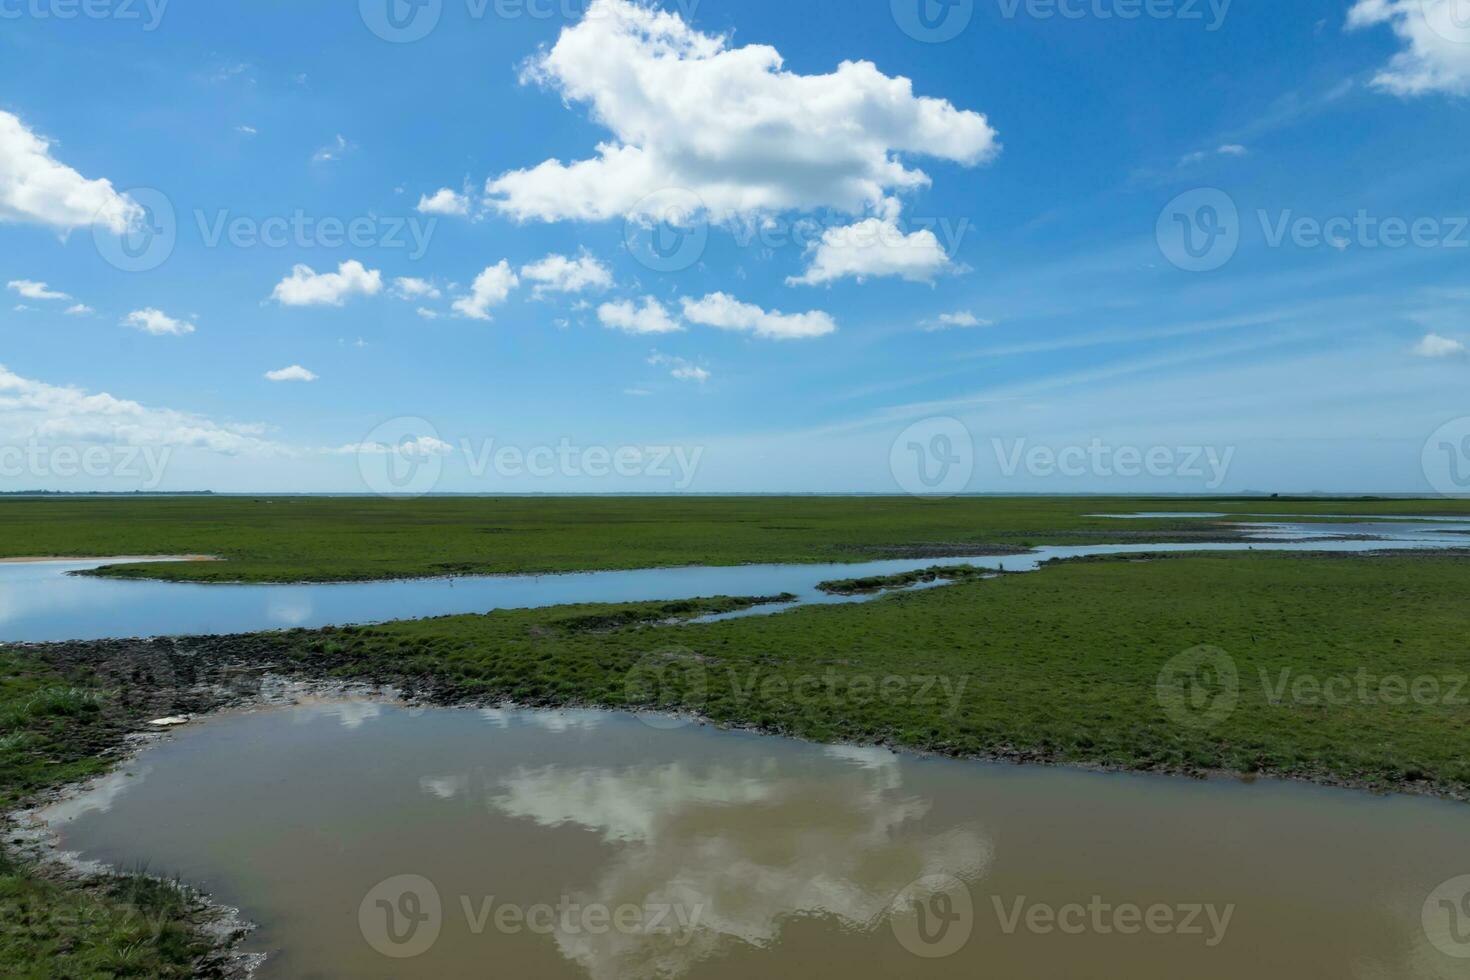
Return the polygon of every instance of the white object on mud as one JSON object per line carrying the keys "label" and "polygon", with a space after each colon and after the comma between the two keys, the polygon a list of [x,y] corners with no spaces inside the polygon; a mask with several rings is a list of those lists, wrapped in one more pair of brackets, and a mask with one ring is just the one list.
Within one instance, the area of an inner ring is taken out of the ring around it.
{"label": "white object on mud", "polygon": [[151,720],[148,724],[158,727],[173,727],[186,724],[191,720],[189,716],[185,715],[175,715]]}

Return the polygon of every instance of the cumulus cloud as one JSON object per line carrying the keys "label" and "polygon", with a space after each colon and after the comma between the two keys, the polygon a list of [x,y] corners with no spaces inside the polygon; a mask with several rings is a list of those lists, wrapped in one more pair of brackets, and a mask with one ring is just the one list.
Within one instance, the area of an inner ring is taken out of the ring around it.
{"label": "cumulus cloud", "polygon": [[551,292],[566,293],[575,293],[587,290],[603,290],[611,287],[613,283],[612,274],[608,267],[584,251],[575,260],[559,254],[550,254],[540,261],[523,266],[520,273],[522,278],[535,284],[533,293],[538,296]]}
{"label": "cumulus cloud", "polygon": [[690,381],[703,384],[712,376],[710,371],[683,358],[659,353],[655,351],[650,356],[648,360],[649,365],[669,367],[670,371],[670,376],[681,381]]}
{"label": "cumulus cloud", "polygon": [[456,299],[452,305],[453,311],[464,317],[480,320],[491,320],[490,309],[505,302],[512,290],[519,285],[519,280],[507,261],[502,260],[498,264],[488,267],[477,276],[472,285],[470,294]]}
{"label": "cumulus cloud", "polygon": [[422,299],[438,299],[441,295],[441,290],[430,281],[414,277],[399,277],[394,280],[394,294],[405,300]]}
{"label": "cumulus cloud", "polygon": [[155,308],[146,308],[129,313],[123,320],[122,324],[155,336],[165,336],[169,335],[180,336],[195,332],[194,323],[172,317]]}
{"label": "cumulus cloud", "polygon": [[470,202],[466,195],[455,191],[450,188],[442,188],[432,195],[422,195],[416,209],[421,213],[455,216],[465,216],[469,214]]}
{"label": "cumulus cloud", "polygon": [[1463,19],[1463,0],[1359,0],[1347,15],[1350,30],[1388,24],[1404,46],[1375,77],[1373,83],[1376,87],[1404,97],[1438,93],[1470,96],[1470,24]]}
{"label": "cumulus cloud", "polygon": [[641,307],[628,300],[606,303],[598,307],[597,313],[599,321],[606,327],[636,334],[654,334],[676,332],[684,329],[668,312],[660,302],[651,296],[644,296]]}
{"label": "cumulus cloud", "polygon": [[319,379],[317,374],[299,365],[292,365],[285,368],[266,372],[264,376],[267,380],[274,382],[311,382]]}
{"label": "cumulus cloud", "polygon": [[694,323],[728,330],[752,332],[758,336],[777,340],[814,338],[835,332],[838,326],[829,314],[819,311],[790,315],[775,311],[767,311],[756,305],[742,302],[723,292],[717,292],[698,299],[686,297],[681,300],[685,319]]}
{"label": "cumulus cloud", "polygon": [[0,365],[0,431],[7,442],[33,438],[41,441],[160,447],[199,448],[230,455],[249,453],[277,453],[284,448],[262,438],[262,426],[219,423],[198,415],[169,409],[149,407],[105,393],[90,393],[75,387],[53,385],[19,376]]}
{"label": "cumulus cloud", "polygon": [[83,303],[77,303],[65,310],[65,314],[75,316],[89,315],[96,312],[93,308]]}
{"label": "cumulus cloud", "polygon": [[35,300],[66,300],[71,298],[68,294],[49,289],[47,283],[29,280],[12,280],[7,283],[7,288],[16,292],[24,298]]}
{"label": "cumulus cloud", "polygon": [[891,199],[883,204],[880,214],[845,227],[828,229],[814,248],[809,268],[803,275],[787,278],[787,285],[821,285],[848,277],[862,281],[870,277],[896,276],[914,282],[931,283],[935,277],[951,268],[951,259],[934,232],[928,228],[906,233],[899,225],[899,205]]}
{"label": "cumulus cloud", "polygon": [[1429,333],[1416,344],[1412,351],[1419,356],[1429,358],[1441,358],[1465,356],[1467,352],[1466,344],[1458,340],[1433,333]]}
{"label": "cumulus cloud", "polygon": [[319,274],[305,264],[297,264],[288,276],[276,285],[271,297],[284,306],[342,306],[348,298],[354,295],[374,296],[382,290],[382,277],[380,271],[366,269],[358,260],[349,260],[340,264],[337,272]]}
{"label": "cumulus cloud", "polygon": [[554,159],[490,179],[486,187],[489,205],[520,220],[603,220],[641,214],[640,202],[655,191],[680,187],[696,193],[713,215],[733,216],[830,207],[855,215],[875,207],[893,192],[925,187],[931,178],[905,161],[906,156],[926,156],[972,166],[998,152],[996,134],[983,114],[959,109],[943,99],[916,96],[909,79],[884,75],[870,61],[843,62],[830,74],[805,75],[786,70],[781,53],[767,45],[730,46],[728,38],[695,31],[680,15],[627,0],[592,0],[580,22],[563,29],[555,45],[531,62],[523,76],[589,108],[591,117],[612,133],[591,158],[567,163]]}
{"label": "cumulus cloud", "polygon": [[439,456],[450,456],[456,451],[451,444],[433,436],[426,435],[395,443],[367,442],[348,444],[328,451],[332,454],[343,455],[398,455],[408,459],[432,455]]}
{"label": "cumulus cloud", "polygon": [[143,209],[127,195],[118,193],[108,179],[89,179],[52,157],[50,141],[34,133],[14,114],[0,110],[0,222],[23,222],[43,224],[64,232],[96,223],[120,235],[145,216]]}

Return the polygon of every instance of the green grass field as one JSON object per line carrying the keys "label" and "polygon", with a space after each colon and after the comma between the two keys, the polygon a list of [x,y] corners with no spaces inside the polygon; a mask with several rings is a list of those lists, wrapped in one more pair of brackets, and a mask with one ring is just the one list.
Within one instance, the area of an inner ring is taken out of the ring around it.
{"label": "green grass field", "polygon": [[[198,976],[212,958],[214,942],[199,930],[201,909],[180,889],[142,874],[123,874],[87,881],[55,878],[4,852],[0,852],[0,975],[9,978],[186,978]],[[99,774],[110,766],[106,751],[115,746],[122,732],[136,727],[141,718],[118,704],[115,692],[93,686],[85,676],[70,675],[45,664],[0,650],[0,811],[11,809],[41,791]]]}
{"label": "green grass field", "polygon": [[0,557],[210,554],[225,562],[120,566],[108,574],[194,581],[324,581],[482,573],[512,573],[762,562],[844,562],[887,557],[953,554],[984,546],[1010,547],[1123,540],[1144,534],[1151,540],[1198,538],[1212,529],[1198,521],[1115,521],[1088,514],[1142,511],[1217,511],[1235,514],[1470,514],[1470,501],[1245,500],[1061,498],[960,498],[936,501],[912,498],[431,498],[425,499],[192,497],[188,498],[0,498]]}
{"label": "green grass field", "polygon": [[[1231,555],[1061,564],[1038,572],[890,596],[866,604],[802,608],[777,615],[662,628],[585,629],[594,607],[508,612],[297,635],[291,642],[300,657],[328,656],[342,676],[434,676],[454,698],[509,698],[535,704],[583,703],[689,709],[724,723],[830,741],[882,742],[951,754],[1178,771],[1211,770],[1277,774],[1358,785],[1405,788],[1413,781],[1442,794],[1470,796],[1470,649],[1465,642],[1470,561],[1454,558],[1325,558],[1279,555]],[[1238,673],[1238,703],[1215,724],[1181,725],[1158,697],[1158,678],[1169,661],[1202,644],[1225,651]]]}

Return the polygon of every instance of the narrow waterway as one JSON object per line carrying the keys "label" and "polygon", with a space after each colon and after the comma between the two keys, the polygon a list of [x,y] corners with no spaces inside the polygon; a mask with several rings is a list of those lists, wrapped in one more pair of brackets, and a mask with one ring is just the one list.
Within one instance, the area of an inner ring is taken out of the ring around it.
{"label": "narrow waterway", "polygon": [[[821,581],[897,574],[938,565],[972,564],[1012,572],[1033,571],[1051,559],[1147,552],[1282,550],[1363,552],[1386,549],[1438,549],[1470,546],[1470,521],[1401,521],[1347,518],[1343,523],[1279,523],[1246,525],[1255,540],[1220,544],[1162,544],[1141,542],[1039,548],[1021,555],[990,555],[877,561],[854,564],[784,564],[604,571],[553,575],[493,576],[300,585],[203,585],[99,578],[72,574],[110,561],[55,561],[0,564],[0,642],[36,642],[169,635],[237,633],[296,627],[319,627],[576,603],[607,603],[792,593],[797,604],[853,602],[871,598],[832,596],[816,589]],[[772,604],[745,612],[765,616],[790,607]]]}

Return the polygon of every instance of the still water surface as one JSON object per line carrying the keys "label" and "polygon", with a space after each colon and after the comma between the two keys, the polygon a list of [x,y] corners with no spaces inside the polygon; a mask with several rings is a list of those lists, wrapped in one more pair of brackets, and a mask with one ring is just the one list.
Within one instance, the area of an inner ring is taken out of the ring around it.
{"label": "still water surface", "polygon": [[[940,565],[972,564],[1015,572],[1033,571],[1050,559],[1145,552],[1275,550],[1363,552],[1389,548],[1424,549],[1470,546],[1470,521],[1357,521],[1341,524],[1253,524],[1254,542],[1221,544],[1108,544],[1074,547],[1043,547],[1022,555],[889,560],[852,564],[785,564],[605,571],[555,575],[495,576],[302,585],[197,585],[151,581],[120,581],[71,574],[109,561],[64,561],[0,565],[0,641],[35,642],[145,636],[231,633],[297,627],[317,627],[578,603],[605,603],[793,593],[799,604],[854,602],[872,598],[831,596],[815,589],[825,580],[889,575]],[[776,604],[749,610],[742,615],[767,615],[790,607]],[[1343,535],[1360,536],[1350,540],[1333,540]]]}
{"label": "still water surface", "polygon": [[1466,961],[1447,957],[1425,932],[1426,901],[1442,882],[1470,871],[1470,807],[1276,782],[1207,781],[966,763],[718,731],[695,725],[659,728],[620,712],[427,709],[356,703],[309,705],[214,717],[151,748],[92,792],[49,813],[66,847],[103,862],[180,874],[262,925],[250,947],[271,953],[261,976],[276,978],[770,978],[1231,978],[1464,978]]}

